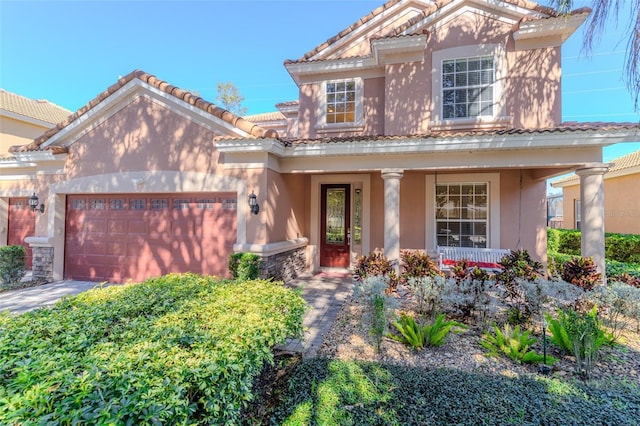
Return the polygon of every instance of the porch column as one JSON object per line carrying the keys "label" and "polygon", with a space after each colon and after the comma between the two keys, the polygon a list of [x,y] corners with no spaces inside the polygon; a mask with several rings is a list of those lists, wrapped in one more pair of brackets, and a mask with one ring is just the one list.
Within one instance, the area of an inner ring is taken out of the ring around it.
{"label": "porch column", "polygon": [[400,180],[403,176],[403,169],[381,169],[382,177],[384,180],[384,254],[389,260],[396,261],[395,270],[399,273],[400,243]]}
{"label": "porch column", "polygon": [[596,266],[606,280],[605,273],[605,261],[604,196],[604,175],[608,170],[608,164],[592,164],[575,171],[580,178],[581,216],[581,255],[584,257],[592,257]]}

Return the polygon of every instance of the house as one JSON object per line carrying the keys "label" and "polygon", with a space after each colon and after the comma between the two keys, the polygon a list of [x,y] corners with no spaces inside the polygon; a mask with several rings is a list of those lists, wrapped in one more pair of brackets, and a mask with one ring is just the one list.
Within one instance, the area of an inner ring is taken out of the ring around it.
{"label": "house", "polygon": [[401,249],[421,249],[433,254],[438,246],[526,249],[537,259],[546,262],[546,179],[577,170],[589,203],[584,203],[583,245],[601,268],[605,265],[601,194],[607,165],[602,163],[602,146],[640,139],[638,123],[561,123],[561,45],[585,20],[590,10],[579,9],[566,16],[526,0],[466,0],[447,1],[391,0],[300,57],[284,64],[299,89],[299,99],[277,104],[277,113],[241,118],[141,70],[123,77],[74,114],[28,144],[15,148],[0,164],[0,197],[27,196],[36,192],[46,211],[37,214],[35,235],[26,239],[36,252],[33,273],[46,279],[135,280],[175,271],[227,274],[227,256],[233,252],[257,252],[265,261],[265,274],[287,279],[303,271],[350,267],[358,256],[378,249],[397,260]]}
{"label": "house", "polygon": [[[72,112],[48,101],[31,99],[0,89],[0,163],[6,158],[11,146],[22,145],[29,143],[44,132],[65,119]],[[32,254],[29,245],[24,241],[25,237],[34,235],[35,229],[35,212],[28,210],[28,199],[24,197],[17,197],[7,192],[1,194],[8,197],[0,198],[0,245],[23,245],[27,250],[27,266],[31,268]]]}
{"label": "house", "polygon": [[562,193],[556,193],[552,194],[547,194],[547,227],[556,228],[562,228],[563,224],[563,200]]}
{"label": "house", "polygon": [[[630,188],[638,188],[640,184],[640,151],[636,151],[613,160],[604,176],[604,227],[606,232],[640,235],[640,199],[636,196],[630,196]],[[575,173],[550,183],[553,187],[562,189],[564,217],[563,228],[568,229],[582,229],[581,196],[580,178]]]}

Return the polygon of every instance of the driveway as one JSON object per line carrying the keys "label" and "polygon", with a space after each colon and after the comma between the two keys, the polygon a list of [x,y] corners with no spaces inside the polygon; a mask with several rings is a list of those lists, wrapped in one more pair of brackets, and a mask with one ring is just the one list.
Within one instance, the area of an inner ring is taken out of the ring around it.
{"label": "driveway", "polygon": [[23,313],[41,307],[50,306],[54,304],[64,296],[75,295],[104,284],[93,282],[65,280],[48,284],[27,288],[8,291],[0,293],[0,311],[8,310],[12,313]]}

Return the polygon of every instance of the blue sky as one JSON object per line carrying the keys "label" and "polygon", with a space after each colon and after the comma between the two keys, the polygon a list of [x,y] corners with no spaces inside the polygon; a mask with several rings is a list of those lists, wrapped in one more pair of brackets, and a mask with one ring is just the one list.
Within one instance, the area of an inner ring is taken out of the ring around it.
{"label": "blue sky", "polygon": [[[351,0],[173,1],[16,1],[0,0],[0,88],[31,98],[46,99],[71,110],[78,109],[115,82],[119,77],[139,68],[182,88],[197,92],[206,99],[214,101],[218,82],[232,81],[246,99],[244,103],[250,114],[274,111],[276,103],[297,99],[297,89],[282,63],[287,59],[296,59],[381,5],[385,1]],[[581,55],[582,29],[573,35],[563,46],[563,121],[599,121],[640,122],[640,113],[634,112],[632,99],[621,80],[626,42],[622,42],[626,23],[624,14],[619,26],[612,22],[591,57]],[[604,149],[604,160],[608,161],[621,155],[640,149],[639,143],[619,144]],[[591,2],[577,0],[576,7]]]}

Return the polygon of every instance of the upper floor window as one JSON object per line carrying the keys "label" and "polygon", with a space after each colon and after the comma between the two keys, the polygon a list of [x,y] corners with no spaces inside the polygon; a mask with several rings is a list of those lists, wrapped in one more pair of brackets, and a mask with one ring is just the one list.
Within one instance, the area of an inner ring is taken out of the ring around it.
{"label": "upper floor window", "polygon": [[493,87],[495,79],[494,60],[493,56],[480,56],[482,57],[461,58],[442,61],[442,111],[444,119],[467,118],[485,116],[493,117],[493,106],[494,102]]}
{"label": "upper floor window", "polygon": [[431,119],[428,126],[433,130],[444,130],[470,128],[499,128],[509,126],[512,119],[507,115],[505,82],[508,78],[506,52],[504,44],[483,44],[459,46],[435,51],[432,53],[431,110]]}
{"label": "upper floor window", "polygon": [[326,121],[328,124],[335,123],[355,123],[355,102],[356,92],[355,81],[342,81],[344,82],[327,83],[326,88]]}
{"label": "upper floor window", "polygon": [[322,83],[317,112],[319,120],[317,128],[321,131],[345,131],[358,130],[363,124],[363,82],[362,78],[355,78],[351,79],[331,81]]}

